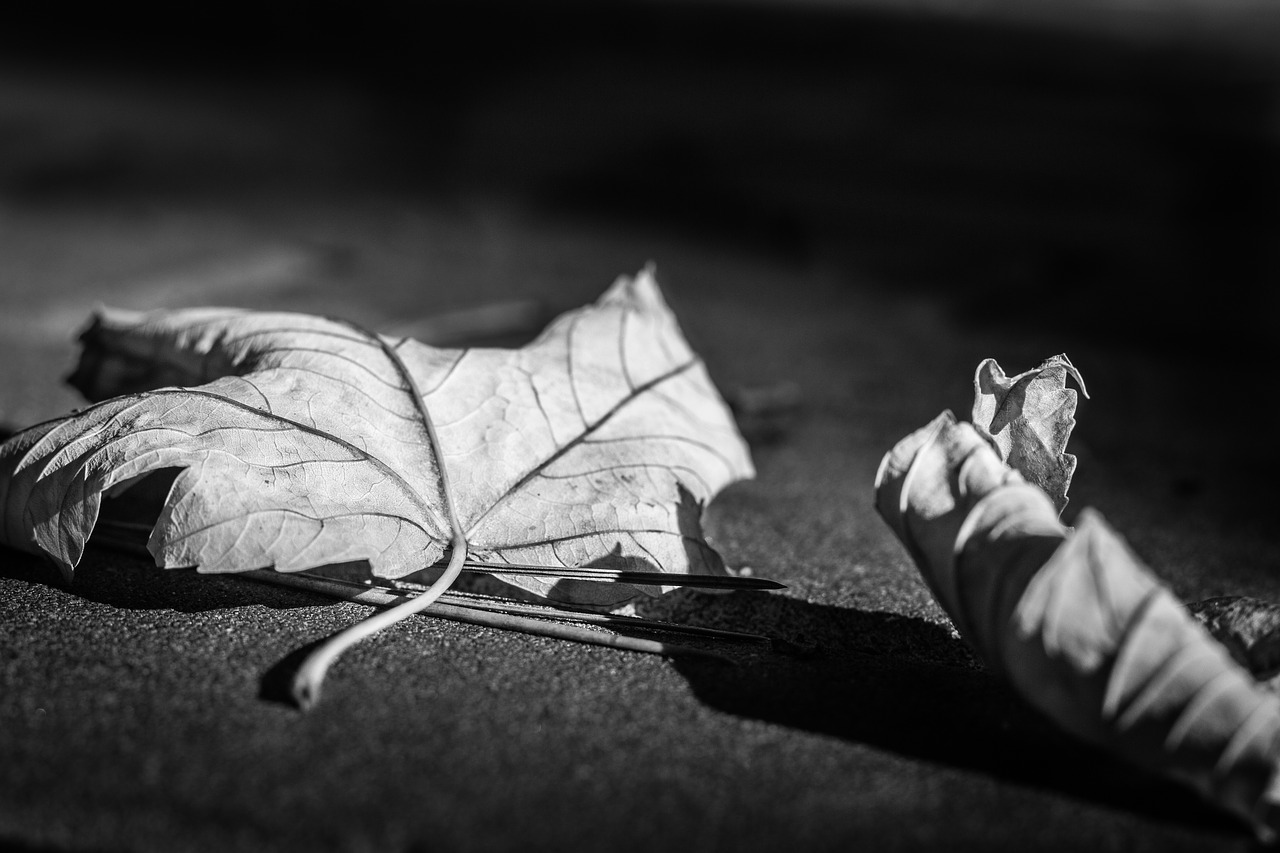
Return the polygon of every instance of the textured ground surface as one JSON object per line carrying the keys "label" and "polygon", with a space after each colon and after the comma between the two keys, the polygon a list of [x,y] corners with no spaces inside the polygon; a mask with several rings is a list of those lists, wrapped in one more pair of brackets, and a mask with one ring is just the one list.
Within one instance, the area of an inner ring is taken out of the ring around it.
{"label": "textured ground surface", "polygon": [[[557,54],[443,95],[396,64],[367,79],[333,71],[263,75],[250,84],[199,67],[169,81],[113,64],[107,74],[67,65],[10,68],[0,83],[0,421],[20,427],[79,404],[59,380],[73,362],[73,333],[97,302],[136,308],[226,303],[339,314],[376,328],[401,329],[440,312],[510,298],[537,298],[554,312],[594,299],[614,278],[652,261],[687,334],[724,390],[796,382],[804,402],[793,420],[756,433],[757,480],[732,487],[709,509],[707,528],[729,560],[790,585],[782,594],[684,595],[662,610],[686,621],[765,631],[812,650],[806,658],[742,651],[737,666],[682,663],[418,617],[358,646],[335,665],[322,705],[306,716],[272,699],[298,651],[365,616],[368,609],[233,578],[158,571],[127,557],[92,551],[69,587],[35,559],[0,550],[0,845],[18,850],[251,851],[952,849],[1248,850],[1249,836],[1171,785],[1142,776],[1058,733],[973,662],[872,506],[872,476],[884,451],[945,408],[968,412],[973,367],[990,355],[1014,372],[1065,350],[1089,382],[1071,447],[1080,460],[1067,514],[1097,506],[1184,599],[1236,593],[1280,598],[1275,455],[1268,418],[1275,368],[1259,357],[1274,322],[1272,212],[1247,206],[1275,196],[1273,94],[1265,72],[1112,44],[1080,46],[986,31],[918,29],[878,20],[789,30],[742,24],[748,40],[713,49],[669,42],[637,72],[645,39]],[[771,65],[758,54],[773,38],[792,46]]]}

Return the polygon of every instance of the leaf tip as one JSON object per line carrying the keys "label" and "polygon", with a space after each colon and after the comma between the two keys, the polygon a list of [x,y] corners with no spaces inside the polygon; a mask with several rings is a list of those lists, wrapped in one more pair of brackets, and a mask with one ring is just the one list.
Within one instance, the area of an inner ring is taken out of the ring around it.
{"label": "leaf tip", "polygon": [[975,371],[975,386],[981,388],[981,380],[985,376],[998,381],[1004,381],[1007,377],[1004,371],[995,358],[989,357],[982,360],[978,365]]}
{"label": "leaf tip", "polygon": [[56,559],[52,561],[58,572],[60,577],[64,584],[70,585],[74,579],[74,567],[63,560]]}
{"label": "leaf tip", "polygon": [[290,696],[294,704],[303,712],[309,712],[318,704],[321,694],[321,681],[312,679],[309,673],[304,670],[298,673],[291,687]]}
{"label": "leaf tip", "polygon": [[1045,360],[1034,372],[1038,372],[1057,367],[1064,369],[1067,375],[1074,379],[1079,386],[1081,392],[1086,399],[1090,398],[1081,373],[1070,360],[1066,353],[1060,353]]}
{"label": "leaf tip", "polygon": [[654,261],[649,261],[634,276],[620,275],[601,298],[598,304],[622,303],[644,312],[655,312],[664,313],[670,311],[662,294],[657,278],[657,269]]}

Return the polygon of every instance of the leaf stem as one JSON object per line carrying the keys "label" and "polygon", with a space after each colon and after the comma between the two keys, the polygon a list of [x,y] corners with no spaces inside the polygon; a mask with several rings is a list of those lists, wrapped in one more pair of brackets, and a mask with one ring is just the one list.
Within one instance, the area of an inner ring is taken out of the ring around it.
{"label": "leaf stem", "polygon": [[[539,604],[474,593],[447,592],[425,611],[429,615],[491,627],[508,628],[545,636],[557,636],[539,628],[558,620],[688,635],[722,641],[752,643],[773,643],[773,639],[763,634],[685,624],[598,611],[561,603]],[[353,581],[316,576],[308,572],[282,573],[269,570],[254,570],[244,573],[248,578],[276,585],[291,587],[359,603],[383,607],[394,606],[408,595],[403,586],[387,587]],[[519,617],[533,627],[513,627],[514,623],[499,624],[477,612],[496,612]]]}
{"label": "leaf stem", "polygon": [[405,618],[423,611],[445,593],[460,574],[466,552],[465,543],[463,548],[454,550],[454,555],[444,573],[424,592],[358,623],[329,638],[307,657],[297,671],[291,689],[291,696],[303,711],[310,710],[319,701],[322,683],[329,667],[346,649]]}
{"label": "leaf stem", "polygon": [[459,519],[441,445],[423,395],[413,375],[394,348],[382,337],[349,323],[378,344],[404,380],[420,416],[436,461],[437,480],[452,533],[450,560],[444,572],[427,590],[418,596],[384,611],[333,636],[323,643],[304,660],[295,676],[291,692],[294,699],[302,710],[309,710],[319,701],[321,684],[330,665],[347,648],[407,617],[423,611],[439,598],[455,582],[468,558],[468,544],[465,531]]}

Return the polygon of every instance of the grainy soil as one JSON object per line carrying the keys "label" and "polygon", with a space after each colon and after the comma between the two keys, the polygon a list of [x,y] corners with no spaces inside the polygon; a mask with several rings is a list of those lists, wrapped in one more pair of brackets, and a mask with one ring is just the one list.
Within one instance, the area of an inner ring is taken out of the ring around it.
{"label": "grainy soil", "polygon": [[[74,336],[98,303],[137,309],[212,304],[328,313],[383,330],[427,329],[438,314],[508,300],[534,300],[545,317],[587,302],[651,260],[686,333],[722,390],[798,388],[799,407],[782,418],[746,423],[759,476],[729,488],[706,510],[705,529],[729,562],[789,585],[781,593],[678,594],[638,609],[680,621],[768,633],[786,644],[730,649],[734,662],[674,661],[419,617],[359,645],[334,666],[321,705],[305,715],[279,701],[280,684],[303,649],[365,616],[370,609],[230,576],[158,571],[141,560],[93,548],[69,585],[35,557],[0,549],[0,848],[25,851],[850,850],[1252,850],[1249,834],[1171,783],[1150,778],[1062,735],[973,659],[872,507],[872,480],[883,452],[945,408],[967,415],[974,367],[993,355],[1012,373],[1066,351],[1089,383],[1070,448],[1080,459],[1066,518],[1096,506],[1182,598],[1280,595],[1271,363],[1262,357],[1275,326],[1276,194],[1275,72],[1248,50],[966,19],[724,9],[685,17],[663,6],[614,19],[586,16],[584,36],[550,19],[479,22],[459,13],[457,38],[478,49],[460,69],[430,51],[412,53],[393,16],[350,32],[322,14],[300,40],[237,41],[238,64],[196,50],[71,51],[21,57],[0,68],[0,423],[16,429],[82,405],[62,380],[74,362]],[[258,22],[267,37],[290,33],[282,12]]]}

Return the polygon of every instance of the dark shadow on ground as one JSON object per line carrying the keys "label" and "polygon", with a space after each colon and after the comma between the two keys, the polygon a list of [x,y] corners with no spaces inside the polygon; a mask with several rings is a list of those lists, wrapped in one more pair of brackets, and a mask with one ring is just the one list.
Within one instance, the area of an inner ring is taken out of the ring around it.
{"label": "dark shadow on ground", "polygon": [[308,643],[294,650],[271,666],[263,675],[260,681],[258,698],[264,701],[277,703],[297,708],[298,704],[293,692],[295,678],[302,666],[313,652],[331,639],[333,634]]}
{"label": "dark shadow on ground", "polygon": [[98,519],[83,558],[69,583],[63,579],[53,563],[19,551],[0,547],[0,576],[63,588],[84,599],[121,608],[138,610],[165,609],[188,613],[257,605],[280,609],[335,603],[335,599],[299,590],[281,588],[230,574],[202,574],[194,569],[158,569],[146,547],[147,537],[179,469],[160,469],[133,486],[119,498],[103,498]]}
{"label": "dark shadow on ground", "polygon": [[[1016,695],[1010,687],[978,665],[961,642],[940,626],[920,618],[812,604],[778,596],[749,596],[766,609],[765,619],[794,653],[742,650],[736,667],[690,658],[675,663],[701,701],[726,713],[833,736],[907,756],[981,772],[1010,781],[1184,825],[1230,832],[1239,826],[1175,784],[1157,779],[1065,734]],[[730,611],[744,607],[737,594],[719,598]],[[712,617],[722,628],[737,620]],[[737,626],[747,630],[762,630],[748,622]],[[713,613],[718,607],[715,598],[706,597]]]}
{"label": "dark shadow on ground", "polygon": [[[256,605],[278,610],[339,604],[341,600],[301,590],[278,587],[234,575],[201,574],[193,569],[160,570],[141,558],[91,549],[69,583],[65,582],[52,564],[34,556],[0,546],[0,577],[64,589],[82,599],[127,610],[169,610],[187,614],[241,608]],[[300,666],[313,651],[331,637],[327,636],[296,648],[269,668],[262,676],[258,696],[265,701],[297,706],[292,694],[293,680]],[[7,849],[0,842],[0,851]]]}
{"label": "dark shadow on ground", "polygon": [[10,548],[0,547],[0,577],[60,588],[85,600],[131,610],[169,610],[192,613],[257,605],[278,609],[286,609],[336,603],[335,599],[302,591],[277,587],[232,575],[200,574],[193,569],[160,570],[144,559],[91,548],[68,584],[53,565],[37,557]]}
{"label": "dark shadow on ground", "polygon": [[[1065,735],[976,663],[966,646],[943,627],[920,618],[815,604],[765,593],[675,593],[643,614],[690,624],[766,633],[779,641],[772,650],[753,644],[717,647],[733,656],[736,665],[696,658],[678,659],[676,665],[700,700],[722,712],[837,737],[904,755],[963,768],[1184,825],[1229,831],[1237,826],[1176,785],[1155,779]],[[134,558],[90,552],[69,587],[43,560],[11,549],[0,549],[0,577],[64,588],[88,600],[128,609],[163,609],[192,612],[257,605],[284,609],[336,602],[324,597],[222,575],[199,575],[191,570],[157,570]],[[259,695],[263,700],[290,703],[289,689],[298,665],[316,644],[296,649],[265,673]]]}
{"label": "dark shadow on ground", "polygon": [[55,845],[43,845],[35,844],[13,838],[0,836],[0,853],[45,853],[65,849]]}

